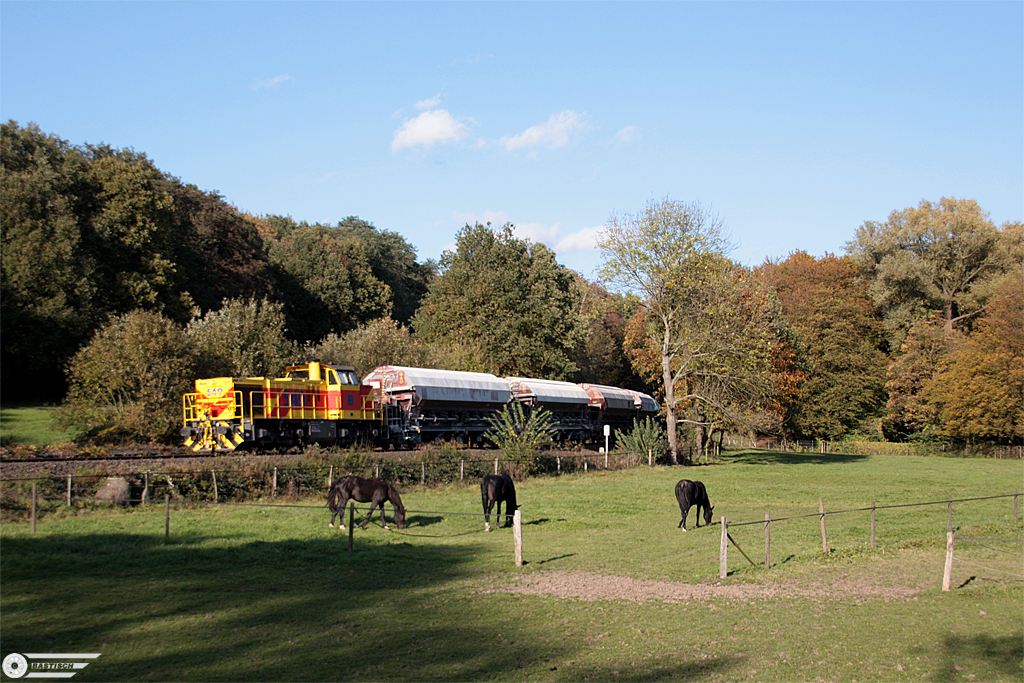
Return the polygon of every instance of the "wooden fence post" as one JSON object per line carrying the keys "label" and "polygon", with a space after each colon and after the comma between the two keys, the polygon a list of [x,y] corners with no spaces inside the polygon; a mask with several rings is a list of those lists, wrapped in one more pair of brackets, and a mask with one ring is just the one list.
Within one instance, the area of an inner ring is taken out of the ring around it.
{"label": "wooden fence post", "polygon": [[330,487],[333,482],[333,464],[332,464],[329,469],[329,473],[327,481],[327,487],[330,488]]}
{"label": "wooden fence post", "polygon": [[653,465],[652,449],[649,449],[648,453],[649,467],[652,467]]}
{"label": "wooden fence post", "polygon": [[72,476],[67,474],[67,482],[66,503],[69,508],[72,503]]}
{"label": "wooden fence post", "polygon": [[170,514],[170,508],[169,501],[170,497],[168,492],[165,496],[165,540],[169,538]]}
{"label": "wooden fence post", "polygon": [[515,547],[515,563],[517,567],[521,567],[523,564],[522,553],[522,535],[521,512],[518,508],[513,515],[513,535]]}
{"label": "wooden fence post", "polygon": [[380,463],[377,463],[375,467],[375,477],[379,478],[380,476]]}
{"label": "wooden fence post", "polygon": [[953,558],[954,540],[954,535],[952,531],[947,532],[946,555],[944,569],[942,589],[944,591],[950,591]]}
{"label": "wooden fence post", "polygon": [[142,496],[142,503],[143,505],[147,504],[149,495],[149,472],[147,471],[144,475],[144,486]]}
{"label": "wooden fence post", "polygon": [[278,471],[277,467],[274,467],[273,470],[272,493],[272,497],[276,497],[277,492],[278,476]]}
{"label": "wooden fence post", "polygon": [[425,461],[421,461],[421,485],[425,485]]}
{"label": "wooden fence post", "polygon": [[561,463],[560,456],[556,456],[556,471],[560,476],[561,467]]}
{"label": "wooden fence post", "polygon": [[725,516],[722,516],[721,521],[722,531],[721,531],[720,554],[720,569],[719,574],[720,578],[726,578],[728,573],[727,568],[728,539],[727,520]]}
{"label": "wooden fence post", "polygon": [[464,463],[465,463],[464,459],[460,459],[460,481],[464,480]]}
{"label": "wooden fence post", "polygon": [[871,509],[870,532],[870,546],[873,550],[876,545],[876,526],[875,522],[876,518],[876,504],[873,500]]}
{"label": "wooden fence post", "polygon": [[953,529],[952,522],[952,496],[950,493],[948,496],[948,514],[947,533],[952,533]]}
{"label": "wooden fence post", "polygon": [[765,528],[764,532],[765,540],[765,568],[770,569],[770,526],[771,522],[770,513],[766,511],[765,516]]}
{"label": "wooden fence post", "polygon": [[819,497],[819,501],[820,521],[822,541],[822,547],[823,553],[828,554],[829,550],[828,548],[825,519],[825,514],[823,502],[823,498]]}
{"label": "wooden fence post", "polygon": [[586,455],[583,456],[584,466],[584,468],[585,474],[588,470],[588,463]]}
{"label": "wooden fence post", "polygon": [[214,498],[215,503],[219,502],[218,486],[217,483],[216,472],[215,470],[211,470],[213,486]]}
{"label": "wooden fence post", "polygon": [[31,533],[35,535],[36,531],[37,505],[37,485],[34,481],[32,484],[31,509]]}
{"label": "wooden fence post", "polygon": [[496,456],[494,463],[494,474],[498,476],[499,470],[499,460]]}

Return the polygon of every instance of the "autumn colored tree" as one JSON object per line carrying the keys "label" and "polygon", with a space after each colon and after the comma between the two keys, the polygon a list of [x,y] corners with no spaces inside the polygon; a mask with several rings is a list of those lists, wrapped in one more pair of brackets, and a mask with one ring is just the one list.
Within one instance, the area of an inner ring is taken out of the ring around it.
{"label": "autumn colored tree", "polygon": [[888,393],[887,414],[883,426],[883,432],[887,439],[901,441],[910,438],[925,438],[936,433],[937,421],[937,410],[926,399],[924,390],[932,381],[939,363],[948,354],[950,333],[944,329],[944,324],[936,314],[918,321],[911,327],[899,351],[888,367],[886,387]]}
{"label": "autumn colored tree", "polygon": [[1004,279],[990,301],[984,318],[969,337],[961,336],[953,342],[949,354],[939,360],[934,377],[925,390],[926,397],[936,410],[944,434],[959,441],[993,441],[1019,444],[1024,442],[1024,271],[1017,271]]}
{"label": "autumn colored tree", "polygon": [[787,427],[797,437],[834,439],[862,427],[866,421],[881,417],[885,401],[885,373],[887,362],[881,324],[865,285],[859,278],[859,268],[851,258],[828,255],[818,260],[804,252],[795,252],[783,262],[761,266],[777,293],[783,314],[797,334],[797,363],[807,376],[800,388],[801,398],[791,412]]}
{"label": "autumn colored tree", "polygon": [[586,327],[580,313],[580,292],[572,272],[556,263],[554,252],[544,246],[515,238],[510,224],[496,229],[478,223],[460,230],[456,238],[456,249],[442,254],[439,275],[433,282],[412,324],[417,336],[432,345],[452,345],[465,349],[461,357],[483,362],[485,367],[447,367],[460,370],[482,370],[502,376],[515,375],[561,380],[570,379],[578,369],[572,360],[585,337]]}
{"label": "autumn colored tree", "polygon": [[574,381],[582,383],[592,383],[647,391],[646,383],[632,370],[623,348],[628,323],[638,305],[624,296],[611,293],[597,283],[589,282],[578,275],[576,281],[582,294],[581,313],[589,328],[585,341],[573,359],[578,368]]}

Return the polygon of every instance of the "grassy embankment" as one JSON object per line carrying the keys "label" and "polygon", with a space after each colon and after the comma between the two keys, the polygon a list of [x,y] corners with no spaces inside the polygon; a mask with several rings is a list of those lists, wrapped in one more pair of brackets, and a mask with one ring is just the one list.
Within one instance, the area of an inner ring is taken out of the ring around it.
{"label": "grassy embankment", "polygon": [[[601,472],[520,482],[525,567],[515,567],[510,529],[484,534],[480,518],[445,513],[479,513],[479,492],[473,485],[404,491],[410,524],[403,533],[372,527],[355,532],[355,552],[347,553],[347,533],[329,529],[321,499],[266,506],[202,506],[171,510],[171,538],[165,541],[163,504],[132,510],[93,511],[41,520],[34,536],[25,522],[0,525],[1,652],[101,652],[75,680],[366,680],[1021,681],[1024,599],[1020,543],[958,544],[952,592],[941,592],[947,513],[945,504],[878,511],[876,549],[868,548],[869,512],[827,515],[830,553],[823,553],[817,516],[772,524],[772,568],[764,569],[764,525],[730,526],[733,537],[760,567],[751,566],[731,547],[728,579],[718,580],[719,525],[682,532],[672,490],[680,477],[704,480],[716,513],[736,523],[817,513],[820,496],[828,511],[1015,493],[1024,473],[1022,462],[885,456],[860,457],[739,451],[710,466]],[[954,528],[960,537],[1023,539],[1024,525],[1014,519],[1012,498],[954,504]]]}

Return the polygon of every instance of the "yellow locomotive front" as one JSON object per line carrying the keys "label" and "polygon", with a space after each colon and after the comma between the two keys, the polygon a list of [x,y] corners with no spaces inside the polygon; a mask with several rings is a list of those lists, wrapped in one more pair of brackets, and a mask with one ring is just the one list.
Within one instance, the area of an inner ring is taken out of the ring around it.
{"label": "yellow locomotive front", "polygon": [[354,367],[325,364],[314,362],[288,367],[284,378],[249,377],[245,378],[222,377],[196,380],[194,392],[183,396],[183,428],[181,432],[185,446],[197,452],[227,452],[239,449],[284,449],[305,444],[346,445],[361,441],[376,442],[387,436],[385,417],[376,404],[371,387],[358,382]]}

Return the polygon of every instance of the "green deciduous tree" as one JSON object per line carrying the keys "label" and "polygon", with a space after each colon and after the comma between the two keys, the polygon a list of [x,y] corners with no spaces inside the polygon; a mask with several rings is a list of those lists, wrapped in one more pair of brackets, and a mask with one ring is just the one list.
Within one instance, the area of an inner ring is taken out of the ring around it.
{"label": "green deciduous tree", "polygon": [[55,136],[43,134],[37,126],[20,127],[13,121],[0,125],[0,195],[4,204],[0,217],[0,312],[3,322],[1,369],[4,398],[46,395],[46,391],[62,385],[64,365],[81,343],[86,340],[105,314],[97,303],[96,259],[84,237],[80,220],[87,212],[92,191],[88,178],[88,162],[79,150]]}
{"label": "green deciduous tree", "polygon": [[289,331],[299,342],[316,341],[332,332],[339,333],[354,329],[362,323],[389,315],[391,311],[391,296],[389,287],[373,275],[365,243],[360,239],[337,229],[324,226],[303,224],[279,230],[277,238],[269,243],[268,259],[277,270],[280,292],[286,307]]}
{"label": "green deciduous tree", "polygon": [[294,344],[286,335],[286,324],[283,305],[265,300],[225,300],[220,309],[211,311],[191,321],[186,330],[199,358],[198,376],[209,377],[229,376],[236,377],[259,376],[281,377],[286,366],[294,362],[297,350]]}
{"label": "green deciduous tree", "polygon": [[357,373],[361,378],[379,366],[390,365],[419,367],[427,364],[428,350],[424,345],[413,338],[410,330],[390,318],[383,318],[364,324],[349,332],[328,335],[322,342],[311,347],[307,356],[324,362],[351,365],[356,368]]}
{"label": "green deciduous tree", "polygon": [[580,315],[580,294],[572,272],[556,263],[554,253],[546,247],[515,238],[510,224],[494,231],[487,225],[466,226],[458,233],[455,251],[444,252],[440,265],[441,274],[433,281],[413,324],[416,334],[432,345],[460,345],[468,351],[463,356],[485,362],[486,368],[451,367],[447,369],[480,369],[500,375],[519,375],[561,380],[571,378],[577,369],[571,359],[584,340],[587,328]]}
{"label": "green deciduous tree", "polygon": [[650,202],[638,213],[612,217],[599,242],[603,260],[601,272],[606,281],[636,295],[643,306],[633,321],[626,343],[635,369],[650,379],[658,378],[663,395],[671,460],[678,462],[677,424],[682,421],[704,429],[727,414],[738,418],[737,406],[759,402],[767,390],[770,361],[770,307],[757,282],[722,255],[727,247],[720,220],[696,203],[686,204],[668,199]]}
{"label": "green deciduous tree", "polygon": [[846,245],[847,251],[870,277],[869,292],[884,314],[887,327],[896,344],[915,321],[933,311],[940,313],[948,332],[958,324],[979,314],[983,304],[974,290],[991,277],[1005,271],[1007,251],[1000,247],[1000,233],[975,200],[943,198],[936,205],[924,200],[916,207],[892,212],[885,223],[866,222],[857,230],[855,239]]}

